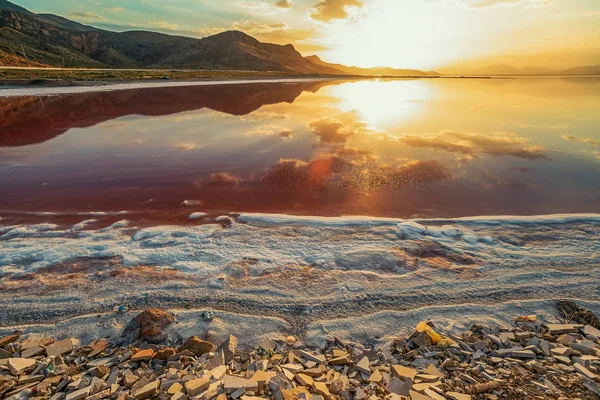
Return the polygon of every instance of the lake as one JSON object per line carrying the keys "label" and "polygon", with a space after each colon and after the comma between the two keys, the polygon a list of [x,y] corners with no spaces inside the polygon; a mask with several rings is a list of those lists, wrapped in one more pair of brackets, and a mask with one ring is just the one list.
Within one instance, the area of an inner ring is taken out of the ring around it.
{"label": "lake", "polygon": [[600,212],[600,79],[587,77],[561,78],[533,78],[316,81],[155,88],[42,96],[4,97],[0,96],[0,208],[4,224],[38,221],[41,214],[46,222],[70,224],[80,222],[83,215],[91,215],[103,224],[122,219],[124,214],[139,225],[199,223],[204,219],[188,220],[191,212],[205,212],[207,218],[229,213],[254,212],[325,216],[356,215],[409,218],[490,215],[531,215]]}

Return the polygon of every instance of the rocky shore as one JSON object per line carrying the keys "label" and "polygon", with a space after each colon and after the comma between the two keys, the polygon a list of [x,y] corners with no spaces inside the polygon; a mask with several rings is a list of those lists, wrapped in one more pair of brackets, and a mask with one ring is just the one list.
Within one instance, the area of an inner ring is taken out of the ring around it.
{"label": "rocky shore", "polygon": [[[419,323],[411,336],[399,337],[389,348],[375,348],[329,336],[326,348],[310,348],[292,336],[249,349],[238,348],[238,339],[232,335],[220,344],[195,336],[181,339],[173,328],[175,319],[169,312],[151,308],[133,318],[118,337],[96,339],[90,343],[80,343],[70,338],[55,340],[19,332],[0,338],[0,398],[68,400],[133,399],[169,399],[173,400],[212,399],[358,400],[393,399],[431,400],[506,399],[600,399],[600,327],[597,317],[571,302],[564,302],[558,304],[563,314],[568,314],[564,324],[542,324],[535,315],[516,317],[513,326],[491,326],[475,325],[460,335],[439,333],[434,321]],[[210,314],[198,318],[211,318]]]}

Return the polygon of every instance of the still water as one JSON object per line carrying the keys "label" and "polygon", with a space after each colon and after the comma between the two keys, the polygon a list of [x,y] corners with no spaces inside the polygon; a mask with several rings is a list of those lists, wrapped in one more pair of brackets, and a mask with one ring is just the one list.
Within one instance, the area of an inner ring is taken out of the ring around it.
{"label": "still water", "polygon": [[[308,215],[361,215],[395,217],[452,217],[478,215],[526,215],[560,213],[600,212],[600,78],[522,78],[518,79],[460,79],[313,81],[146,89],[36,97],[0,97],[0,212],[3,224],[34,220],[78,222],[83,214],[117,220],[125,218],[143,223],[187,223],[190,212],[201,211],[211,216],[239,212],[260,212]],[[193,200],[192,205],[182,206],[184,200]]]}

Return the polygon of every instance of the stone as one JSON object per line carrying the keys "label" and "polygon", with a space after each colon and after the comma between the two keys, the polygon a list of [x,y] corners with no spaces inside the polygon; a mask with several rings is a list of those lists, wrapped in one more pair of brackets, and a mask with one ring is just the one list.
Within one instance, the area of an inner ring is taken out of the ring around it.
{"label": "stone", "polygon": [[412,378],[407,378],[403,381],[397,377],[393,377],[390,382],[388,386],[388,390],[392,393],[402,396],[408,396],[410,391],[412,388]]}
{"label": "stone", "polygon": [[20,358],[9,358],[7,364],[12,375],[16,376],[21,374],[33,368],[36,364],[36,360],[32,359]]}
{"label": "stone", "polygon": [[411,400],[431,400],[431,397],[428,396],[412,390],[408,392]]}
{"label": "stone", "polygon": [[24,358],[30,358],[35,356],[44,351],[44,348],[40,346],[34,346],[36,347],[31,347],[26,349],[21,353],[21,357]]}
{"label": "stone", "polygon": [[187,382],[185,384],[186,391],[189,396],[194,396],[204,391],[209,387],[210,383],[210,377],[205,377],[194,379]]}
{"label": "stone", "polygon": [[71,338],[69,338],[59,341],[45,347],[46,353],[49,357],[53,357],[62,356],[71,353],[73,349],[73,342]]}
{"label": "stone", "polygon": [[165,329],[174,322],[174,317],[170,314],[162,310],[153,308],[144,311],[136,316],[133,320],[139,329],[139,334],[138,339],[145,340],[151,343],[157,343],[165,340]]}
{"label": "stone", "polygon": [[66,396],[65,400],[80,400],[85,398],[88,397],[90,392],[91,386],[87,386],[87,387],[77,390],[66,395]]}
{"label": "stone", "polygon": [[172,385],[171,385],[167,391],[167,394],[172,395],[173,395],[177,393],[182,392],[184,388],[182,384],[178,382],[177,382]]}
{"label": "stone", "polygon": [[155,354],[154,350],[149,348],[149,349],[142,350],[134,354],[131,359],[132,362],[148,361],[154,358]]}
{"label": "stone", "polygon": [[585,325],[581,330],[581,333],[586,336],[590,336],[595,338],[600,339],[600,330],[594,327],[589,325]]}
{"label": "stone", "polygon": [[300,373],[295,376],[295,380],[301,385],[307,387],[312,387],[313,385],[313,378],[305,374]]}
{"label": "stone", "polygon": [[403,380],[407,378],[411,379],[411,380],[415,378],[418,373],[418,371],[412,368],[406,367],[399,365],[395,365],[391,367],[391,371],[392,375]]}
{"label": "stone", "polygon": [[536,354],[533,351],[529,350],[520,350],[518,351],[514,351],[511,353],[512,357],[517,358],[523,358],[534,359],[536,358]]}
{"label": "stone", "polygon": [[598,378],[596,374],[593,373],[584,366],[576,362],[573,366],[577,372],[584,376],[588,379],[595,380]]}
{"label": "stone", "polygon": [[381,383],[383,379],[383,377],[380,371],[376,369],[370,376],[368,379],[369,382]]}
{"label": "stone", "polygon": [[160,383],[159,379],[149,383],[133,391],[132,395],[138,400],[148,399],[153,397],[157,392]]}
{"label": "stone", "polygon": [[293,336],[288,336],[285,341],[288,346],[293,346],[296,342],[296,338]]}
{"label": "stone", "polygon": [[326,400],[332,399],[331,398],[331,394],[326,384],[322,382],[314,382],[314,390],[316,394],[321,396]]}
{"label": "stone", "polygon": [[472,398],[470,395],[457,392],[448,392],[444,394],[450,399],[453,400],[471,400]]}
{"label": "stone", "polygon": [[196,336],[192,336],[181,346],[176,350],[179,352],[189,351],[197,356],[202,356],[202,355],[213,351],[214,345],[211,343],[202,340]]}
{"label": "stone", "polygon": [[88,358],[92,358],[100,354],[105,351],[107,344],[108,343],[106,339],[103,339],[96,341],[92,347],[92,351],[88,354]]}
{"label": "stone", "polygon": [[365,374],[370,374],[371,372],[370,367],[370,363],[368,357],[364,356],[355,366],[355,368],[359,371]]}
{"label": "stone", "polygon": [[4,347],[16,341],[20,338],[20,334],[13,334],[11,335],[5,336],[1,338],[0,339],[0,347]]}
{"label": "stone", "polygon": [[445,376],[437,367],[432,364],[431,364],[426,368],[425,372],[426,374],[438,376],[440,378],[444,378]]}
{"label": "stone", "polygon": [[168,347],[170,348],[161,349],[156,352],[155,358],[159,360],[168,360],[168,359],[176,354],[176,350],[172,348]]}
{"label": "stone", "polygon": [[228,339],[221,343],[217,349],[217,352],[221,350],[223,351],[224,357],[225,362],[228,363],[233,357],[235,353],[237,348],[238,340],[235,336],[231,335],[229,335]]}
{"label": "stone", "polygon": [[229,375],[225,375],[222,381],[223,383],[223,387],[226,393],[231,393],[243,387],[246,391],[257,391],[259,386],[258,382],[253,380],[244,378],[239,376]]}
{"label": "stone", "polygon": [[422,374],[418,374],[416,377],[416,379],[418,379],[422,381],[423,382],[431,383],[436,382],[440,379],[440,377],[436,375]]}
{"label": "stone", "polygon": [[544,325],[548,328],[549,333],[553,335],[558,335],[568,333],[579,333],[579,329],[580,329],[584,327],[583,325],[575,324],[546,324],[548,325]]}

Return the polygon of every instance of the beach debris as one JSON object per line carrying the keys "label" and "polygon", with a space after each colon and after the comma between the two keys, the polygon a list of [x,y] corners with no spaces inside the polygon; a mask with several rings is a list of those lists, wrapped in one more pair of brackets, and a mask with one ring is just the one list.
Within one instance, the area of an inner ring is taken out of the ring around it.
{"label": "beach debris", "polygon": [[114,306],[113,311],[115,313],[121,314],[125,313],[129,311],[129,307],[121,305],[117,306]]}
{"label": "beach debris", "polygon": [[210,321],[210,320],[214,319],[215,315],[214,311],[211,309],[208,310],[203,312],[202,315],[203,319]]}
{"label": "beach debris", "polygon": [[217,346],[196,336],[190,337],[177,347],[167,343],[156,344],[142,338],[154,338],[172,322],[172,315],[152,308],[133,319],[138,336],[132,344],[121,344],[109,338],[99,338],[84,346],[69,338],[58,341],[36,337],[23,339],[17,334],[0,338],[0,350],[9,356],[0,359],[0,398],[18,400],[30,398],[60,400],[143,400],[266,399],[289,400],[414,400],[573,399],[591,399],[600,394],[600,331],[591,325],[573,324],[543,324],[535,320],[518,320],[510,327],[476,325],[459,335],[442,333],[432,322],[419,323],[410,337],[398,337],[391,348],[375,348],[359,343],[332,337],[325,348],[300,347],[295,336],[275,340],[255,349],[238,349],[238,339],[231,334]]}
{"label": "beach debris", "polygon": [[588,325],[600,330],[600,318],[599,318],[589,310],[582,307],[572,301],[568,300],[557,300],[557,307],[566,321],[567,322],[573,321],[582,324]]}

